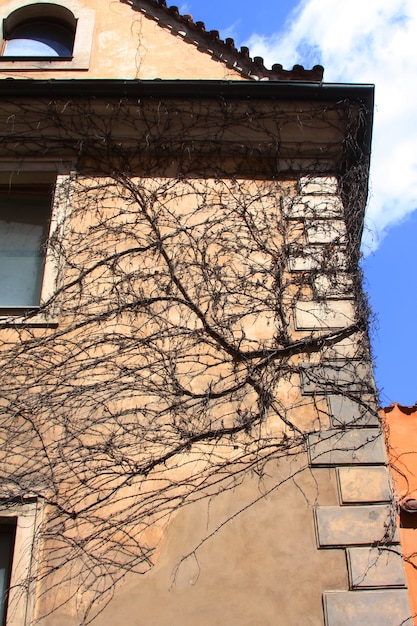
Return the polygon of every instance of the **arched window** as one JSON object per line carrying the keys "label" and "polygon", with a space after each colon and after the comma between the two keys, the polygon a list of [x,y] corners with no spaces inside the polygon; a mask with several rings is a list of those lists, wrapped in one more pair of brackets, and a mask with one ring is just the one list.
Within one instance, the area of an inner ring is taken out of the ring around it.
{"label": "arched window", "polygon": [[2,57],[34,58],[51,58],[55,57],[68,59],[73,56],[73,51],[77,21],[70,10],[59,5],[48,3],[37,3],[22,7],[12,12],[3,22],[3,46]]}

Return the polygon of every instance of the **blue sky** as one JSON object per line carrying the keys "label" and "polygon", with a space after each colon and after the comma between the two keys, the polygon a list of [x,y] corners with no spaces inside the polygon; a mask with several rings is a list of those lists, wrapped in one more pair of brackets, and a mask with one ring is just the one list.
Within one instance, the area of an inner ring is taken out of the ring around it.
{"label": "blue sky", "polygon": [[181,13],[190,13],[194,19],[204,21],[207,29],[219,29],[221,37],[233,37],[237,45],[249,45],[252,56],[264,56],[266,67],[278,62],[288,69],[298,62],[308,68],[319,62],[325,67],[325,82],[372,83],[376,84],[376,100],[371,175],[371,186],[364,249],[365,286],[376,316],[376,323],[372,335],[377,384],[381,392],[381,404],[385,406],[394,401],[413,405],[417,400],[417,378],[414,367],[417,354],[417,329],[414,310],[417,303],[416,255],[414,249],[417,244],[417,4],[415,0],[358,0],[342,3],[338,0],[256,0],[187,0],[179,4]]}

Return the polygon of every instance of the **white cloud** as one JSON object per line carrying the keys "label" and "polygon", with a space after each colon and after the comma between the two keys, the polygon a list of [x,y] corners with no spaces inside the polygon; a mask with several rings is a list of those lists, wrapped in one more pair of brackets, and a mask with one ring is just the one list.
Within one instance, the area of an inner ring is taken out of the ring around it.
{"label": "white cloud", "polygon": [[221,29],[220,37],[224,40],[227,38],[233,38],[235,41],[238,37],[238,31],[241,20],[239,19],[233,22],[233,23],[226,27]]}
{"label": "white cloud", "polygon": [[187,2],[183,2],[185,3],[180,4],[179,8],[179,12],[181,15],[190,14],[190,9],[191,11],[190,4]]}
{"label": "white cloud", "polygon": [[276,61],[289,68],[298,62],[308,68],[317,63],[324,65],[326,82],[376,83],[371,180],[371,193],[368,211],[368,224],[376,233],[376,243],[388,228],[417,208],[417,0],[350,0],[349,4],[333,0],[303,0],[287,22],[285,31],[270,37],[253,35],[248,43],[254,56],[263,56],[268,67]]}

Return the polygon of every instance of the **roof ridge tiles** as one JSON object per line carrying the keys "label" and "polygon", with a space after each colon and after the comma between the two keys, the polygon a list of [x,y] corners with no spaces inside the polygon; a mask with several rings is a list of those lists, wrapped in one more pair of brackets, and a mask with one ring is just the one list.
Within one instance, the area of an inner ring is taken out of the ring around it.
{"label": "roof ridge tiles", "polygon": [[[263,58],[259,56],[251,58],[249,48],[243,45],[239,50],[235,45],[234,39],[229,37],[224,40],[220,38],[219,30],[206,30],[204,21],[194,21],[190,14],[181,14],[176,5],[167,6],[166,0],[120,0],[133,8],[158,21],[161,26],[166,26],[159,16],[148,11],[147,7],[154,11],[162,13],[168,18],[173,19],[181,26],[183,39],[198,45],[201,51],[201,43],[205,44],[205,51],[218,60],[223,61],[228,66],[240,72],[244,77],[254,80],[282,80],[312,82],[322,82],[324,69],[321,65],[316,65],[311,69],[306,69],[301,65],[295,64],[291,70],[284,70],[281,64],[274,64],[270,70],[265,67]],[[193,36],[197,35],[201,41],[196,41]],[[183,28],[187,29],[184,36]],[[176,33],[171,27],[171,32]]]}

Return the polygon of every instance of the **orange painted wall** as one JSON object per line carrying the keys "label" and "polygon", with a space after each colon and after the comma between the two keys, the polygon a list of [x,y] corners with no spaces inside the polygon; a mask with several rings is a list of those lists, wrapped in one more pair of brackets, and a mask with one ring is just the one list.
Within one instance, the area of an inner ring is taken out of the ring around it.
{"label": "orange painted wall", "polygon": [[[408,408],[395,403],[381,411],[386,429],[386,439],[395,496],[400,504],[410,499],[417,499],[417,405]],[[410,597],[410,602],[414,618],[413,623],[417,626],[417,512],[408,516],[414,528],[399,527],[400,539],[405,560],[405,568]]]}

